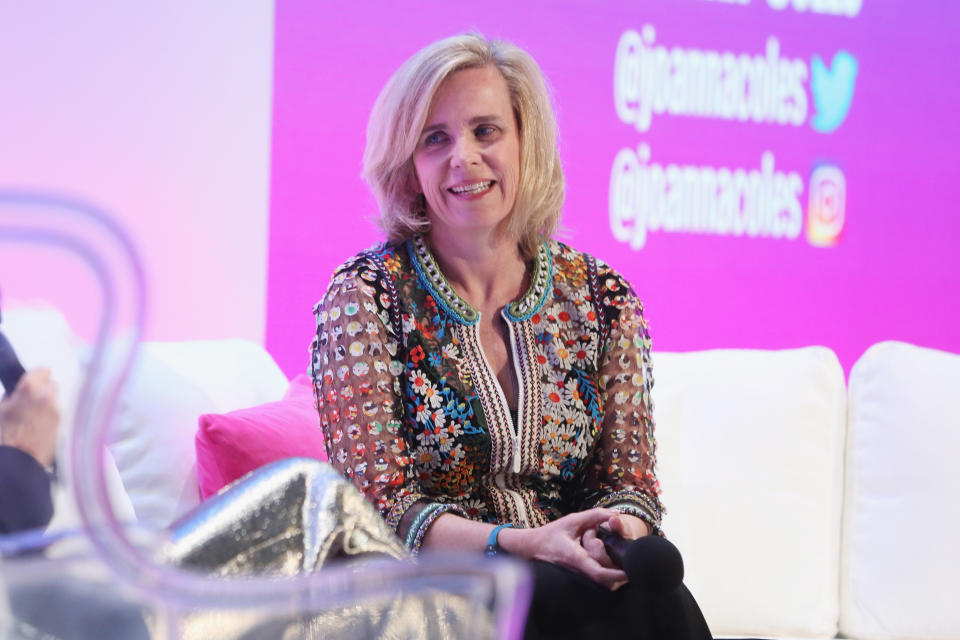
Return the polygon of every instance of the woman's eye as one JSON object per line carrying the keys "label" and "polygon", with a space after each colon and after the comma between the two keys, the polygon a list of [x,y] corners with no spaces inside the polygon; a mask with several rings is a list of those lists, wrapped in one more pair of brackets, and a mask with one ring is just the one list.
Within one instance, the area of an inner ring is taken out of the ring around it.
{"label": "woman's eye", "polygon": [[478,137],[487,137],[494,134],[496,132],[496,128],[490,125],[480,125],[475,131],[475,135]]}
{"label": "woman's eye", "polygon": [[424,146],[431,146],[439,144],[443,142],[445,138],[445,133],[438,131],[429,134],[424,140]]}

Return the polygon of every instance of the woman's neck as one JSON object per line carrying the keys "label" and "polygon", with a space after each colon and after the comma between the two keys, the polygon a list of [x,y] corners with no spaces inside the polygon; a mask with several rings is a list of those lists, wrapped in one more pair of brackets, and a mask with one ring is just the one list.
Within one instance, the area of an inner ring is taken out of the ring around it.
{"label": "woman's neck", "polygon": [[447,234],[433,227],[427,234],[426,239],[446,279],[462,298],[479,311],[498,310],[521,295],[527,283],[527,270],[517,242],[503,234],[476,236],[465,234]]}

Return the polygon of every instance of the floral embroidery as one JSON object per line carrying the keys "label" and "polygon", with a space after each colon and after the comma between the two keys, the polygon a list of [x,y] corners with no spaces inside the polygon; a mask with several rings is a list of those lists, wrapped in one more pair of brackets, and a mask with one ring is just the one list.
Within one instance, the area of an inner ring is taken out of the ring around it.
{"label": "floral embroidery", "polygon": [[[415,552],[435,517],[450,511],[475,520],[537,526],[573,511],[606,505],[636,515],[657,529],[663,513],[654,469],[655,447],[650,393],[653,382],[649,356],[650,339],[639,302],[627,283],[610,268],[558,242],[543,243],[534,262],[530,290],[503,311],[511,334],[522,403],[511,416],[504,406],[498,383],[485,363],[476,326],[479,315],[447,284],[424,241],[417,237],[404,245],[380,245],[353,258],[336,271],[323,301],[313,308],[318,322],[310,359],[318,409],[331,461],[362,490]],[[417,515],[403,518],[413,508]]]}

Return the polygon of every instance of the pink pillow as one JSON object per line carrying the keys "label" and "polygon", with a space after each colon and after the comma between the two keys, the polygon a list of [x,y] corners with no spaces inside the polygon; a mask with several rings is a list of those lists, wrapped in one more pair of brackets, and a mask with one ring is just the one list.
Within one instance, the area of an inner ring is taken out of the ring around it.
{"label": "pink pillow", "polygon": [[292,381],[282,400],[223,414],[205,414],[200,416],[195,440],[198,480],[202,497],[206,499],[223,487],[251,471],[276,460],[292,457],[312,457],[326,462],[327,457],[317,411],[314,405],[312,382],[309,376],[301,374]]}

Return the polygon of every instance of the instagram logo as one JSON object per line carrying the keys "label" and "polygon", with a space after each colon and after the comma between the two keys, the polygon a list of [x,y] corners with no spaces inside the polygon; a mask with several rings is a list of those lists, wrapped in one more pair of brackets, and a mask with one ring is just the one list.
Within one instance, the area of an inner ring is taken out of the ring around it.
{"label": "instagram logo", "polygon": [[830,247],[836,244],[844,225],[845,215],[846,186],[843,172],[838,167],[830,165],[821,165],[814,170],[810,179],[808,213],[806,233],[810,245],[821,247]]}

